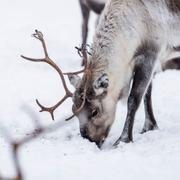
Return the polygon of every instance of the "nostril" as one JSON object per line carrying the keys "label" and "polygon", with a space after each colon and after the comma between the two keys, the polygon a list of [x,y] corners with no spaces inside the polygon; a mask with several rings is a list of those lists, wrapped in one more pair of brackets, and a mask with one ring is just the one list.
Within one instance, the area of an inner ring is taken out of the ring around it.
{"label": "nostril", "polygon": [[101,142],[102,145],[105,141],[105,139],[102,139]]}
{"label": "nostril", "polygon": [[96,142],[96,145],[100,148],[101,148],[105,140],[105,138],[104,138],[98,142]]}
{"label": "nostril", "polygon": [[84,138],[88,138],[86,129],[80,129],[81,136]]}

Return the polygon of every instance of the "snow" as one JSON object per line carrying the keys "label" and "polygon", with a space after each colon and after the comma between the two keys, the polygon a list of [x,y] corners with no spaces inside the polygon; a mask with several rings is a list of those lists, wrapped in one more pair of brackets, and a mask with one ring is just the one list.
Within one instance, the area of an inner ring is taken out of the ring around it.
{"label": "snow", "polygon": [[[160,129],[143,135],[139,134],[144,122],[144,115],[143,106],[141,106],[136,117],[134,132],[134,143],[126,144],[121,143],[118,148],[113,149],[112,145],[121,133],[125,118],[126,112],[126,105],[119,103],[117,109],[116,120],[108,138],[101,151],[98,149],[95,144],[81,138],[79,134],[78,120],[75,118],[68,123],[63,120],[71,114],[71,100],[65,102],[62,107],[55,111],[56,121],[62,121],[62,127],[57,131],[47,135],[44,135],[30,143],[23,146],[19,152],[21,164],[26,179],[29,180],[71,180],[69,179],[78,180],[121,180],[150,180],[154,179],[163,180],[180,180],[179,170],[180,158],[180,115],[179,111],[180,101],[180,72],[176,71],[167,71],[156,76],[153,89],[153,102],[154,112]],[[43,53],[39,42],[30,37],[30,36],[36,28],[44,32],[44,35],[47,42],[50,55],[64,71],[69,71],[80,68],[80,59],[73,47],[81,43],[80,29],[81,27],[81,16],[79,6],[77,0],[64,1],[60,0],[49,1],[39,0],[23,1],[25,0],[1,0],[0,23],[1,21],[0,36],[0,83],[1,81],[0,106],[0,173],[5,176],[14,176],[15,172],[13,164],[11,160],[11,151],[6,139],[3,134],[2,127],[7,129],[15,139],[25,136],[34,128],[32,118],[47,126],[53,123],[48,113],[38,113],[39,109],[34,101],[37,97],[41,103],[47,105],[53,105],[64,93],[59,78],[52,68],[42,63],[34,63],[23,61],[20,57],[21,54],[34,57],[40,57]],[[95,16],[93,16],[90,23],[91,29],[94,29]],[[90,44],[93,32],[91,31],[89,40]]]}

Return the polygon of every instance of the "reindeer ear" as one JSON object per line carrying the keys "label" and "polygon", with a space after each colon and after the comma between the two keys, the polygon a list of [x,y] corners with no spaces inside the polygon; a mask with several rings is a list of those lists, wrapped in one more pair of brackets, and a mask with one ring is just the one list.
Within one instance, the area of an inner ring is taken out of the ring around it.
{"label": "reindeer ear", "polygon": [[81,79],[78,75],[70,74],[72,75],[68,75],[69,80],[72,85],[77,89],[80,84],[81,80]]}
{"label": "reindeer ear", "polygon": [[105,89],[106,91],[109,85],[109,81],[108,76],[107,74],[103,74],[96,80],[95,81],[93,87],[94,85],[94,90],[96,93],[96,95],[101,95],[99,94],[104,93]]}

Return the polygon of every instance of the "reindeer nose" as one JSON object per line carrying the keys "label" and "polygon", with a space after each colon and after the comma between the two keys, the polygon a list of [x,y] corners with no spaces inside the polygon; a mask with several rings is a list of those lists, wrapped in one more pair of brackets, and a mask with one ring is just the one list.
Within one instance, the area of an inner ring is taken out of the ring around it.
{"label": "reindeer nose", "polygon": [[88,139],[87,130],[85,128],[81,128],[80,131],[82,137]]}
{"label": "reindeer nose", "polygon": [[96,142],[92,140],[89,136],[87,132],[87,129],[85,128],[81,128],[83,129],[80,129],[81,136],[86,139],[87,139],[91,142]]}
{"label": "reindeer nose", "polygon": [[98,147],[98,148],[102,148],[101,147],[103,144],[105,140],[104,138],[98,142],[95,142]]}
{"label": "reindeer nose", "polygon": [[105,140],[105,138],[103,138],[100,140],[95,140],[91,139],[88,135],[87,130],[86,128],[81,128],[80,131],[82,137],[89,140],[91,142],[95,142],[98,147],[101,148],[101,147]]}

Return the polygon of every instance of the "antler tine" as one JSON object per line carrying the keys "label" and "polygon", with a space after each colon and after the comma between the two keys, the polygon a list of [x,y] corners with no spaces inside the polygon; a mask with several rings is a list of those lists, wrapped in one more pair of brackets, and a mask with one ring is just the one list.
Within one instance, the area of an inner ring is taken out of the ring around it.
{"label": "antler tine", "polygon": [[35,30],[35,34],[34,32],[33,37],[37,39],[41,42],[43,49],[45,57],[43,58],[32,58],[21,55],[21,56],[23,59],[35,62],[44,62],[48,64],[55,69],[58,73],[61,79],[66,94],[65,95],[58,103],[51,107],[46,107],[41,104],[40,104],[38,100],[36,100],[36,102],[41,109],[40,112],[44,112],[45,111],[50,113],[53,120],[54,120],[54,113],[55,109],[59,106],[68,98],[73,96],[73,95],[67,87],[65,79],[61,70],[51,58],[49,57],[46,44],[44,39],[43,34],[41,31]]}
{"label": "antler tine", "polygon": [[75,75],[80,74],[86,72],[87,68],[88,70],[88,64],[89,66],[88,61],[88,55],[86,54],[92,55],[87,49],[88,46],[89,48],[89,45],[83,45],[82,43],[81,47],[75,47],[75,48],[77,51],[80,57],[82,57],[84,62],[85,62],[85,64],[84,69],[79,71],[74,72],[62,73],[65,75],[70,75],[74,74]]}

